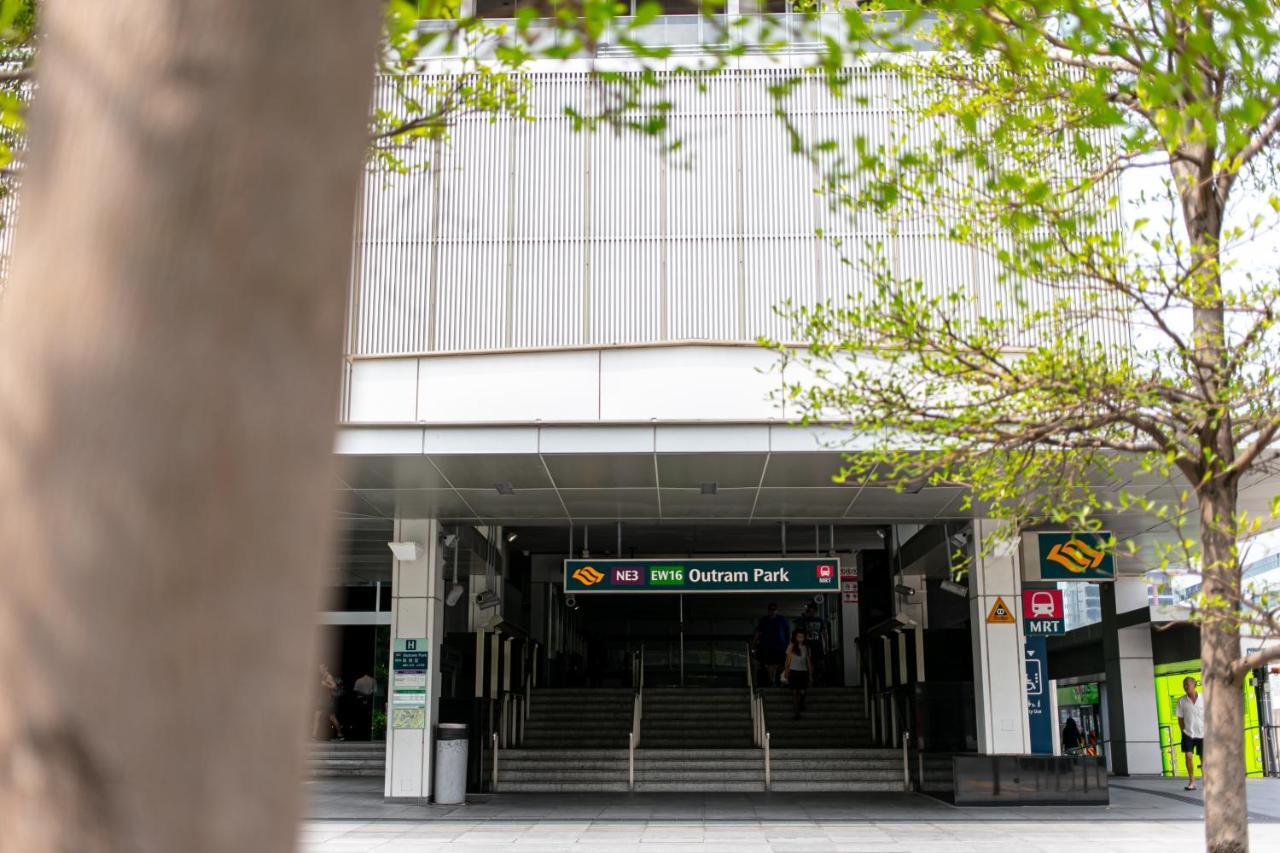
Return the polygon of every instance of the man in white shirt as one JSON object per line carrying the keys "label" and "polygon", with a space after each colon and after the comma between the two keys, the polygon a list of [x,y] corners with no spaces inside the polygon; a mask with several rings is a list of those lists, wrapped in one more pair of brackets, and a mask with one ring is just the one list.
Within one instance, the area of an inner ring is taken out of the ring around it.
{"label": "man in white shirt", "polygon": [[1196,790],[1194,757],[1198,756],[1203,760],[1204,716],[1204,696],[1198,692],[1196,678],[1189,676],[1183,679],[1184,695],[1178,699],[1176,712],[1181,732],[1181,746],[1185,761],[1189,781],[1183,790]]}

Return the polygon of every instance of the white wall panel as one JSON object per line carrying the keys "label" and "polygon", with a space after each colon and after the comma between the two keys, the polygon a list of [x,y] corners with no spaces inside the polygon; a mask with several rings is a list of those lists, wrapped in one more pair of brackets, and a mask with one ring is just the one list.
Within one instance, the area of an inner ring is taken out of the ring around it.
{"label": "white wall panel", "polygon": [[352,364],[349,391],[349,409],[346,420],[355,423],[400,423],[416,421],[416,408],[418,377],[418,359],[409,358],[359,361]]}
{"label": "white wall panel", "polygon": [[597,389],[597,352],[579,351],[575,352],[541,352],[504,355],[456,356],[424,359],[419,380],[419,420],[444,423],[478,421],[572,421],[595,420],[599,412]]}
{"label": "white wall panel", "polygon": [[[408,153],[422,167],[404,175],[369,175],[359,215],[349,351],[357,356],[696,340],[751,341],[758,336],[787,337],[789,329],[771,309],[788,298],[797,304],[867,292],[871,282],[861,264],[881,251],[899,274],[920,276],[936,292],[950,285],[969,289],[968,310],[996,313],[1048,307],[1052,294],[1044,285],[1001,283],[992,257],[942,240],[934,212],[922,206],[890,222],[873,212],[831,208],[826,197],[815,194],[819,172],[792,151],[767,89],[793,72],[786,68],[734,69],[698,81],[672,76],[660,96],[673,103],[668,130],[656,137],[603,129],[594,134],[574,133],[564,107],[595,110],[606,93],[583,70],[528,74],[531,121],[461,117],[445,144]],[[857,71],[840,97],[815,78],[797,85],[785,103],[797,131],[810,140],[831,140],[849,157],[859,141],[873,148],[908,129],[919,143],[946,129],[940,123],[921,125],[911,100],[890,75]],[[1088,320],[1086,329],[1070,330],[1110,342],[1125,340],[1123,323]],[[384,86],[376,97],[390,103]]]}
{"label": "white wall panel", "polygon": [[778,417],[781,411],[768,398],[777,381],[776,375],[765,372],[774,357],[771,353],[750,347],[677,347],[673,348],[605,351],[601,355],[600,394],[600,416],[602,420],[765,420]]}

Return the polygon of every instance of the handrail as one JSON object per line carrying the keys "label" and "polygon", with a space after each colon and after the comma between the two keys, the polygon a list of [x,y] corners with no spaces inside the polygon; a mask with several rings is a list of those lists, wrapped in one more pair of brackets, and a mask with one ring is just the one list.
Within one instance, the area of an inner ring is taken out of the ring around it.
{"label": "handrail", "polygon": [[498,787],[499,771],[499,738],[497,730],[491,733],[492,751],[492,759],[491,790],[496,792]]}
{"label": "handrail", "polygon": [[910,732],[904,730],[902,737],[902,749],[903,771],[904,776],[903,783],[903,790],[907,792],[912,790],[911,783],[909,757],[910,739]]}
{"label": "handrail", "polygon": [[635,754],[636,740],[634,731],[628,731],[628,791],[634,791],[635,787]]}
{"label": "handrail", "polygon": [[771,791],[771,771],[770,742],[771,738],[770,733],[766,730],[764,734],[764,760],[765,782],[765,791]]}
{"label": "handrail", "polygon": [[643,679],[644,651],[642,645],[639,653],[633,653],[633,673],[639,673],[633,679],[634,684],[632,725],[628,735],[628,791],[635,791],[635,751],[640,741],[643,711]]}

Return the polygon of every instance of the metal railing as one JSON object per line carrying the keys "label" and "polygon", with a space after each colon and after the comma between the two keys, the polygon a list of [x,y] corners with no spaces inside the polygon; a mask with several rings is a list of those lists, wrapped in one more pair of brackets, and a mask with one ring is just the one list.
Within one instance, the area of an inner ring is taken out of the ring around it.
{"label": "metal railing", "polygon": [[494,731],[491,735],[492,751],[492,765],[491,778],[490,782],[492,791],[497,791],[499,782],[499,737],[498,732]]}
{"label": "metal railing", "polygon": [[753,745],[763,750],[765,790],[770,790],[771,784],[770,734],[767,725],[763,697],[755,683],[755,662],[748,643],[747,666],[746,676],[752,723]]}
{"label": "metal railing", "polygon": [[628,791],[635,791],[635,753],[640,741],[643,712],[644,654],[644,647],[642,644],[640,650],[633,653],[632,670],[634,688],[632,726],[628,734]]}
{"label": "metal railing", "polygon": [[910,758],[909,758],[911,738],[910,732],[904,730],[902,734],[902,754],[903,776],[903,788],[904,792],[910,792],[912,789],[912,783],[910,769]]}

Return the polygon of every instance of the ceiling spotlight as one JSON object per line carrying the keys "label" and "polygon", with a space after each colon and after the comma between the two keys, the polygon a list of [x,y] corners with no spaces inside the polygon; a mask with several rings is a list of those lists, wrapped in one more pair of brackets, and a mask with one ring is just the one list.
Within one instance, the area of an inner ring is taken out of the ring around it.
{"label": "ceiling spotlight", "polygon": [[968,597],[968,587],[950,580],[943,580],[940,584],[940,588],[948,593],[962,597]]}
{"label": "ceiling spotlight", "polygon": [[511,482],[507,481],[494,483],[494,487],[497,492],[502,495],[510,495],[514,494],[514,488]]}
{"label": "ceiling spotlight", "polygon": [[455,583],[450,585],[445,598],[445,604],[450,607],[455,606],[461,598],[465,590],[463,586],[459,583]]}
{"label": "ceiling spotlight", "polygon": [[718,493],[718,482],[704,482],[700,484],[701,495],[714,495]]}
{"label": "ceiling spotlight", "polygon": [[899,595],[906,597],[913,597],[916,593],[916,589],[913,588],[904,584],[897,584],[894,588]]}
{"label": "ceiling spotlight", "polygon": [[404,542],[389,542],[388,546],[397,560],[404,562],[411,562],[416,560],[422,555],[422,547],[418,542],[410,541]]}
{"label": "ceiling spotlight", "polygon": [[881,540],[885,540],[887,535],[884,528],[877,527],[875,530],[876,533]]}
{"label": "ceiling spotlight", "polygon": [[511,543],[515,541],[518,537],[517,533],[513,531],[506,533],[505,539],[507,543]]}

